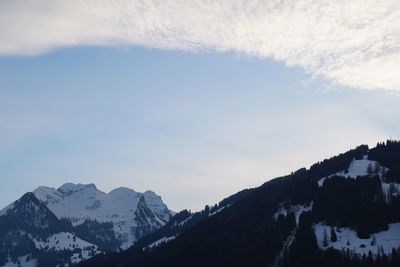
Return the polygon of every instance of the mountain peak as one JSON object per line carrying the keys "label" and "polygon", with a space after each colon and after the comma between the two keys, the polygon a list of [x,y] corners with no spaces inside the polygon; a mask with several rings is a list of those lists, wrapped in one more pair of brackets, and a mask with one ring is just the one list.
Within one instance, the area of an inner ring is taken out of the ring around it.
{"label": "mountain peak", "polygon": [[[172,214],[167,207],[162,201],[161,197],[157,195],[152,191],[147,191],[144,193],[137,192],[132,189],[125,187],[119,187],[113,190],[108,193],[98,190],[94,184],[82,184],[66,183],[57,189],[46,187],[39,187],[34,192],[35,196],[45,204],[59,219],[64,218],[68,218],[74,226],[84,225],[86,220],[94,220],[100,223],[112,223],[115,236],[122,243],[122,247],[128,247],[141,236],[164,224],[171,218]],[[152,214],[151,219],[155,214],[157,222],[148,227],[149,222],[146,217],[136,218],[135,210],[144,205],[151,211],[143,214]],[[137,232],[132,232],[131,228],[142,228]]]}
{"label": "mountain peak", "polygon": [[130,188],[124,187],[120,187],[116,188],[110,191],[108,194],[114,196],[125,195],[136,194],[134,195],[139,194],[136,191]]}
{"label": "mountain peak", "polygon": [[33,203],[38,204],[40,203],[39,201],[32,192],[28,192],[24,194],[18,201],[19,202],[35,202]]}
{"label": "mountain peak", "polygon": [[[126,187],[119,187],[107,193],[98,190],[94,184],[66,183],[56,189],[51,187],[40,186],[32,192],[28,192],[19,199],[0,211],[0,244],[5,240],[9,240],[8,247],[11,252],[17,243],[30,246],[29,250],[39,254],[31,255],[39,262],[53,248],[57,254],[58,247],[64,253],[71,255],[70,259],[72,263],[76,263],[95,254],[98,246],[104,249],[111,250],[122,248],[128,248],[140,238],[165,225],[172,215],[159,196],[150,191],[142,193]],[[80,250],[81,258],[74,256],[79,249],[78,244],[81,244]],[[3,266],[3,256],[0,252],[0,266]],[[21,257],[25,251],[15,252]],[[54,259],[63,263],[64,258]],[[8,239],[3,234],[14,236]],[[57,266],[40,264],[37,266]]]}
{"label": "mountain peak", "polygon": [[10,212],[15,212],[15,210],[16,208],[27,204],[27,203],[31,203],[36,206],[37,206],[41,203],[40,202],[33,193],[29,192],[27,192],[19,199],[13,202],[0,211],[0,216],[2,216],[7,214]]}
{"label": "mountain peak", "polygon": [[78,191],[85,190],[97,190],[97,188],[94,183],[86,184],[77,183],[79,184],[70,183],[65,183],[60,187],[56,190],[58,191],[65,194],[70,194]]}
{"label": "mountain peak", "polygon": [[39,229],[51,229],[55,230],[58,226],[58,220],[56,216],[48,209],[46,205],[39,200],[32,192],[26,193],[19,199],[12,204],[3,215],[19,219],[17,223],[13,226],[27,226],[33,229],[32,227]]}

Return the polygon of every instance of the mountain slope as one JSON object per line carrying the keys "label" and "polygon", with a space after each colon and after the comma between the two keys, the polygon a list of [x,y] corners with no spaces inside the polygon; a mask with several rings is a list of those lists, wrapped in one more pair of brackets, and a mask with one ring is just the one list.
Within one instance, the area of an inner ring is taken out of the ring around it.
{"label": "mountain slope", "polygon": [[[148,191],[144,193],[140,193],[128,188],[117,188],[108,193],[98,190],[94,184],[83,185],[67,183],[57,189],[45,187],[39,187],[33,192],[37,198],[41,200],[58,218],[66,218],[70,220],[75,227],[91,221],[102,223],[112,222],[112,229],[118,242],[114,249],[118,247],[126,248],[133,244],[136,240],[165,224],[172,216],[166,205],[162,201],[154,192]],[[151,219],[147,218],[145,214],[137,214],[137,208],[143,196],[142,206],[144,205],[151,210]]]}
{"label": "mountain slope", "polygon": [[70,264],[97,254],[99,251],[97,246],[81,239],[74,233],[73,227],[69,221],[58,219],[41,201],[37,199],[33,193],[26,193],[20,199],[16,201],[1,212],[0,221],[0,260],[0,266],[19,264],[22,266],[54,266],[60,263]]}
{"label": "mountain slope", "polygon": [[138,241],[133,247],[124,252],[99,255],[88,261],[82,263],[78,266],[273,266],[399,266],[398,256],[400,245],[400,168],[400,142],[388,141],[370,149],[364,145],[332,158],[318,163],[307,169],[301,169],[289,175],[272,180],[257,188],[246,190],[220,202],[218,206],[209,208],[194,214],[184,211],[175,215],[170,222],[154,233]]}
{"label": "mountain slope", "polygon": [[130,246],[138,239],[150,233],[166,224],[172,215],[159,196],[150,191],[139,193],[127,188],[118,188],[108,193],[100,192],[94,184],[85,185],[68,183],[57,189],[46,187],[39,187],[31,193],[27,193],[19,199],[0,211],[0,265],[13,266],[19,263],[23,266],[43,266],[70,265],[91,257],[102,251],[108,251]]}

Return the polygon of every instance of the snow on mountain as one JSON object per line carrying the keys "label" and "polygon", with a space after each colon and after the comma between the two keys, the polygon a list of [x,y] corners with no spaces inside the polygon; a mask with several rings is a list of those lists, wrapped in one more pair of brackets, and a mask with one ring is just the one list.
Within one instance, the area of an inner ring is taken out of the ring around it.
{"label": "snow on mountain", "polygon": [[341,176],[349,178],[356,178],[359,176],[363,176],[368,175],[368,168],[374,168],[375,165],[380,166],[378,162],[369,160],[365,158],[364,159],[358,160],[353,160],[350,165],[347,171],[348,172],[341,172],[336,175]]}
{"label": "snow on mountain", "polygon": [[[166,224],[173,216],[160,197],[151,191],[140,193],[128,188],[117,188],[108,193],[98,190],[94,184],[77,184],[67,183],[57,189],[43,186],[25,194],[20,198],[0,211],[0,226],[4,227],[0,233],[0,243],[2,247],[8,254],[0,253],[0,266],[14,266],[19,263],[23,266],[53,266],[80,262],[84,259],[88,259],[103,251],[129,247],[138,239]],[[28,251],[29,258],[25,257]],[[19,249],[22,245],[24,250]]]}
{"label": "snow on mountain", "polygon": [[317,181],[319,187],[322,187],[326,179],[326,177],[324,177],[320,179]]}
{"label": "snow on mountain", "polygon": [[88,247],[88,250],[93,250],[97,252],[98,247],[95,245],[85,241],[77,237],[73,234],[68,232],[59,232],[61,233],[54,234],[49,237],[45,240],[39,240],[34,238],[30,238],[34,241],[36,248],[41,249],[60,251],[61,250],[68,250],[79,249],[84,250]]}
{"label": "snow on mountain", "polygon": [[90,253],[92,252],[88,250],[84,250],[80,253],[74,253],[70,258],[72,264],[76,264],[82,261],[89,259],[94,255]]}
{"label": "snow on mountain", "polygon": [[223,206],[212,212],[208,215],[210,217],[215,215],[224,210],[224,209],[229,207],[230,205],[229,203],[227,206]]}
{"label": "snow on mountain", "polygon": [[[400,141],[396,143],[381,144],[373,149],[363,146],[317,163],[308,168],[302,168],[288,175],[271,180],[256,188],[243,190],[223,200],[219,204],[195,213],[185,210],[179,213],[163,227],[134,245],[130,250],[119,253],[106,253],[101,257],[94,258],[81,266],[128,266],[137,262],[138,266],[215,266],[221,265],[232,266],[337,266],[399,266],[398,261],[400,247],[400,193]],[[138,210],[144,213],[149,211],[140,204]],[[320,183],[320,188],[316,183],[320,177],[325,177]],[[387,195],[386,204],[380,189]],[[362,254],[368,254],[370,250],[374,255],[361,257]]]}
{"label": "snow on mountain", "polygon": [[360,176],[365,176],[371,174],[376,174],[382,177],[383,175],[387,170],[387,168],[383,167],[376,161],[368,160],[366,155],[364,158],[359,160],[353,159],[353,160],[350,164],[347,170],[344,170],[331,175],[327,177],[324,177],[318,180],[318,186],[323,186],[324,181],[329,178],[333,176],[339,176],[347,178],[352,178],[354,179]]}
{"label": "snow on mountain", "polygon": [[169,236],[171,237],[164,237],[152,243],[147,247],[152,248],[153,248],[158,246],[164,243],[170,242],[171,241],[175,239],[177,237],[173,236]]}
{"label": "snow on mountain", "polygon": [[152,191],[147,191],[144,193],[144,197],[148,207],[157,215],[157,217],[161,219],[164,223],[168,221],[171,217],[171,213],[168,209],[167,207],[162,201],[161,197],[157,195]]}
{"label": "snow on mountain", "polygon": [[[43,259],[61,256],[56,262],[69,263],[65,258],[68,254],[79,253],[81,261],[83,252],[88,253],[92,256],[98,254],[98,247],[77,237],[72,226],[68,221],[59,219],[49,208],[32,193],[29,192],[3,210],[0,220],[1,229],[0,234],[1,253],[0,254],[0,266],[37,266],[43,266]],[[48,262],[45,266],[51,266]]]}
{"label": "snow on mountain", "polygon": [[87,259],[101,252],[96,245],[90,243],[81,239],[74,234],[67,232],[59,232],[61,233],[54,234],[49,237],[45,240],[38,240],[31,237],[32,240],[37,248],[43,251],[63,251],[67,250],[74,251],[79,251],[79,253],[75,253],[70,257],[71,263],[77,263],[83,260],[83,259]]}
{"label": "snow on mountain", "polygon": [[271,267],[279,267],[280,262],[284,256],[285,251],[290,248],[292,244],[295,239],[296,231],[298,229],[294,229],[289,235],[284,242],[282,247],[276,258],[275,257],[273,264],[272,263]]}
{"label": "snow on mountain", "polygon": [[382,189],[383,195],[387,203],[392,197],[400,194],[400,184],[396,183],[386,183],[384,178],[389,169],[385,167],[381,166],[380,162],[369,160],[366,155],[364,158],[360,160],[354,159],[350,164],[347,170],[344,170],[320,179],[317,182],[319,187],[322,187],[325,181],[330,178],[334,176],[339,176],[347,178],[351,178],[354,179],[360,176],[372,175],[371,174],[380,176],[382,183]]}
{"label": "snow on mountain", "polygon": [[178,223],[177,224],[177,225],[182,226],[192,219],[193,219],[193,214],[191,215],[182,221]]}
{"label": "snow on mountain", "polygon": [[396,183],[382,183],[382,187],[383,195],[384,197],[386,202],[389,203],[392,198],[392,197],[400,195],[400,184]]}
{"label": "snow on mountain", "polygon": [[[94,184],[77,184],[67,183],[57,189],[46,187],[40,187],[33,191],[36,197],[46,204],[49,209],[59,218],[69,218],[74,226],[80,225],[87,220],[94,220],[100,222],[111,222],[117,239],[122,243],[121,247],[125,248],[129,246],[146,232],[164,225],[172,216],[166,205],[162,201],[161,197],[149,190],[144,193],[140,193],[128,188],[121,187],[113,190],[107,193],[98,190]],[[154,222],[138,218],[137,209],[140,199],[143,195],[145,204],[152,213]],[[143,226],[144,221],[152,225],[145,231],[141,231],[139,236],[135,229]]]}
{"label": "snow on mountain", "polygon": [[370,238],[362,239],[358,237],[356,231],[349,228],[336,228],[335,231],[337,238],[337,242],[331,242],[331,227],[320,223],[314,225],[314,230],[319,248],[324,249],[333,248],[340,251],[349,249],[349,251],[359,255],[367,255],[369,251],[376,255],[383,252],[387,255],[391,252],[393,248],[398,249],[400,242],[400,223],[395,223],[389,224],[387,231],[382,231],[371,235]]}
{"label": "snow on mountain", "polygon": [[30,260],[29,255],[24,255],[26,256],[18,257],[17,262],[19,262],[20,263],[15,263],[10,259],[8,259],[8,260],[3,267],[36,267],[37,265],[37,260],[35,259],[31,259]]}
{"label": "snow on mountain", "polygon": [[282,207],[281,205],[278,211],[273,215],[274,220],[276,221],[280,215],[284,216],[285,218],[289,213],[293,212],[295,215],[296,224],[297,224],[298,226],[300,217],[303,212],[307,212],[312,210],[313,202],[312,202],[308,205],[290,205],[289,209],[284,208],[282,204]]}
{"label": "snow on mountain", "polygon": [[9,210],[13,209],[13,208],[15,204],[14,202],[8,205],[4,208],[1,210],[0,211],[0,216],[2,216],[6,214]]}
{"label": "snow on mountain", "polygon": [[58,228],[59,226],[57,217],[40,201],[35,197],[33,193],[28,192],[16,201],[12,203],[2,210],[0,216],[18,220],[19,225],[28,226],[32,228],[50,231]]}

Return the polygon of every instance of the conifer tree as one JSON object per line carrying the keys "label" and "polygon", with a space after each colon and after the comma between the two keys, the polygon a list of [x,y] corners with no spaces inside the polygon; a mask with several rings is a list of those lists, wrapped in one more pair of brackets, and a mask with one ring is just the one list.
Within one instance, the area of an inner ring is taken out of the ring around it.
{"label": "conifer tree", "polygon": [[324,247],[328,246],[328,238],[326,228],[324,229],[323,238],[323,245]]}
{"label": "conifer tree", "polygon": [[331,227],[331,242],[336,242],[337,241],[337,237],[334,227]]}

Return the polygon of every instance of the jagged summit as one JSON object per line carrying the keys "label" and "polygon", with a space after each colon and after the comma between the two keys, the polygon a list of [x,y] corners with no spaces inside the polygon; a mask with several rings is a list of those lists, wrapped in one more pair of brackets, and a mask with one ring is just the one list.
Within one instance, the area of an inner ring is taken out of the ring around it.
{"label": "jagged summit", "polygon": [[44,208],[47,209],[44,204],[39,201],[32,192],[26,192],[21,198],[14,202],[10,204],[6,207],[0,211],[0,215],[16,214],[18,212],[24,213],[28,212],[37,211]]}
{"label": "jagged summit", "polygon": [[[66,183],[57,189],[45,187],[39,187],[33,192],[37,198],[44,202],[51,211],[59,218],[68,218],[75,226],[83,224],[86,220],[94,220],[102,223],[111,222],[114,224],[113,230],[115,231],[117,239],[122,241],[121,247],[129,247],[137,239],[148,232],[153,230],[168,221],[173,216],[166,206],[162,201],[161,197],[150,191],[143,193],[137,192],[129,188],[123,187],[116,188],[108,193],[98,190],[94,184],[80,184]],[[136,212],[141,196],[145,200],[144,204],[157,217],[153,219],[144,218],[140,218]],[[138,236],[134,228],[141,227],[144,221],[148,222],[149,226]]]}
{"label": "jagged summit", "polygon": [[[76,262],[94,255],[100,251],[115,250],[129,247],[140,238],[152,232],[167,223],[173,215],[162,201],[161,197],[150,191],[141,193],[125,187],[119,187],[107,193],[99,190],[95,184],[82,184],[66,183],[56,189],[51,187],[41,186],[23,196],[0,211],[0,243],[4,242],[7,251],[19,256],[8,260],[12,262],[27,261],[27,255],[35,255],[35,261],[44,266],[56,266],[55,262],[65,264]],[[53,253],[60,251],[59,258],[51,258],[51,263],[42,264],[47,261],[48,253]],[[0,267],[5,263],[0,245]],[[62,255],[69,255],[68,258],[62,258]],[[75,253],[80,250],[81,256]]]}
{"label": "jagged summit", "polygon": [[23,195],[20,199],[16,201],[10,206],[7,209],[3,214],[9,219],[7,220],[16,221],[12,226],[17,228],[20,227],[27,227],[31,229],[31,233],[37,234],[39,228],[42,233],[44,228],[48,230],[46,231],[52,233],[62,229],[61,224],[56,216],[48,209],[46,205],[42,202],[32,193],[28,192]]}
{"label": "jagged summit", "polygon": [[83,190],[98,190],[95,184],[91,183],[89,184],[85,184],[77,183],[79,184],[69,183],[65,183],[56,190],[65,194],[69,194],[77,192]]}

